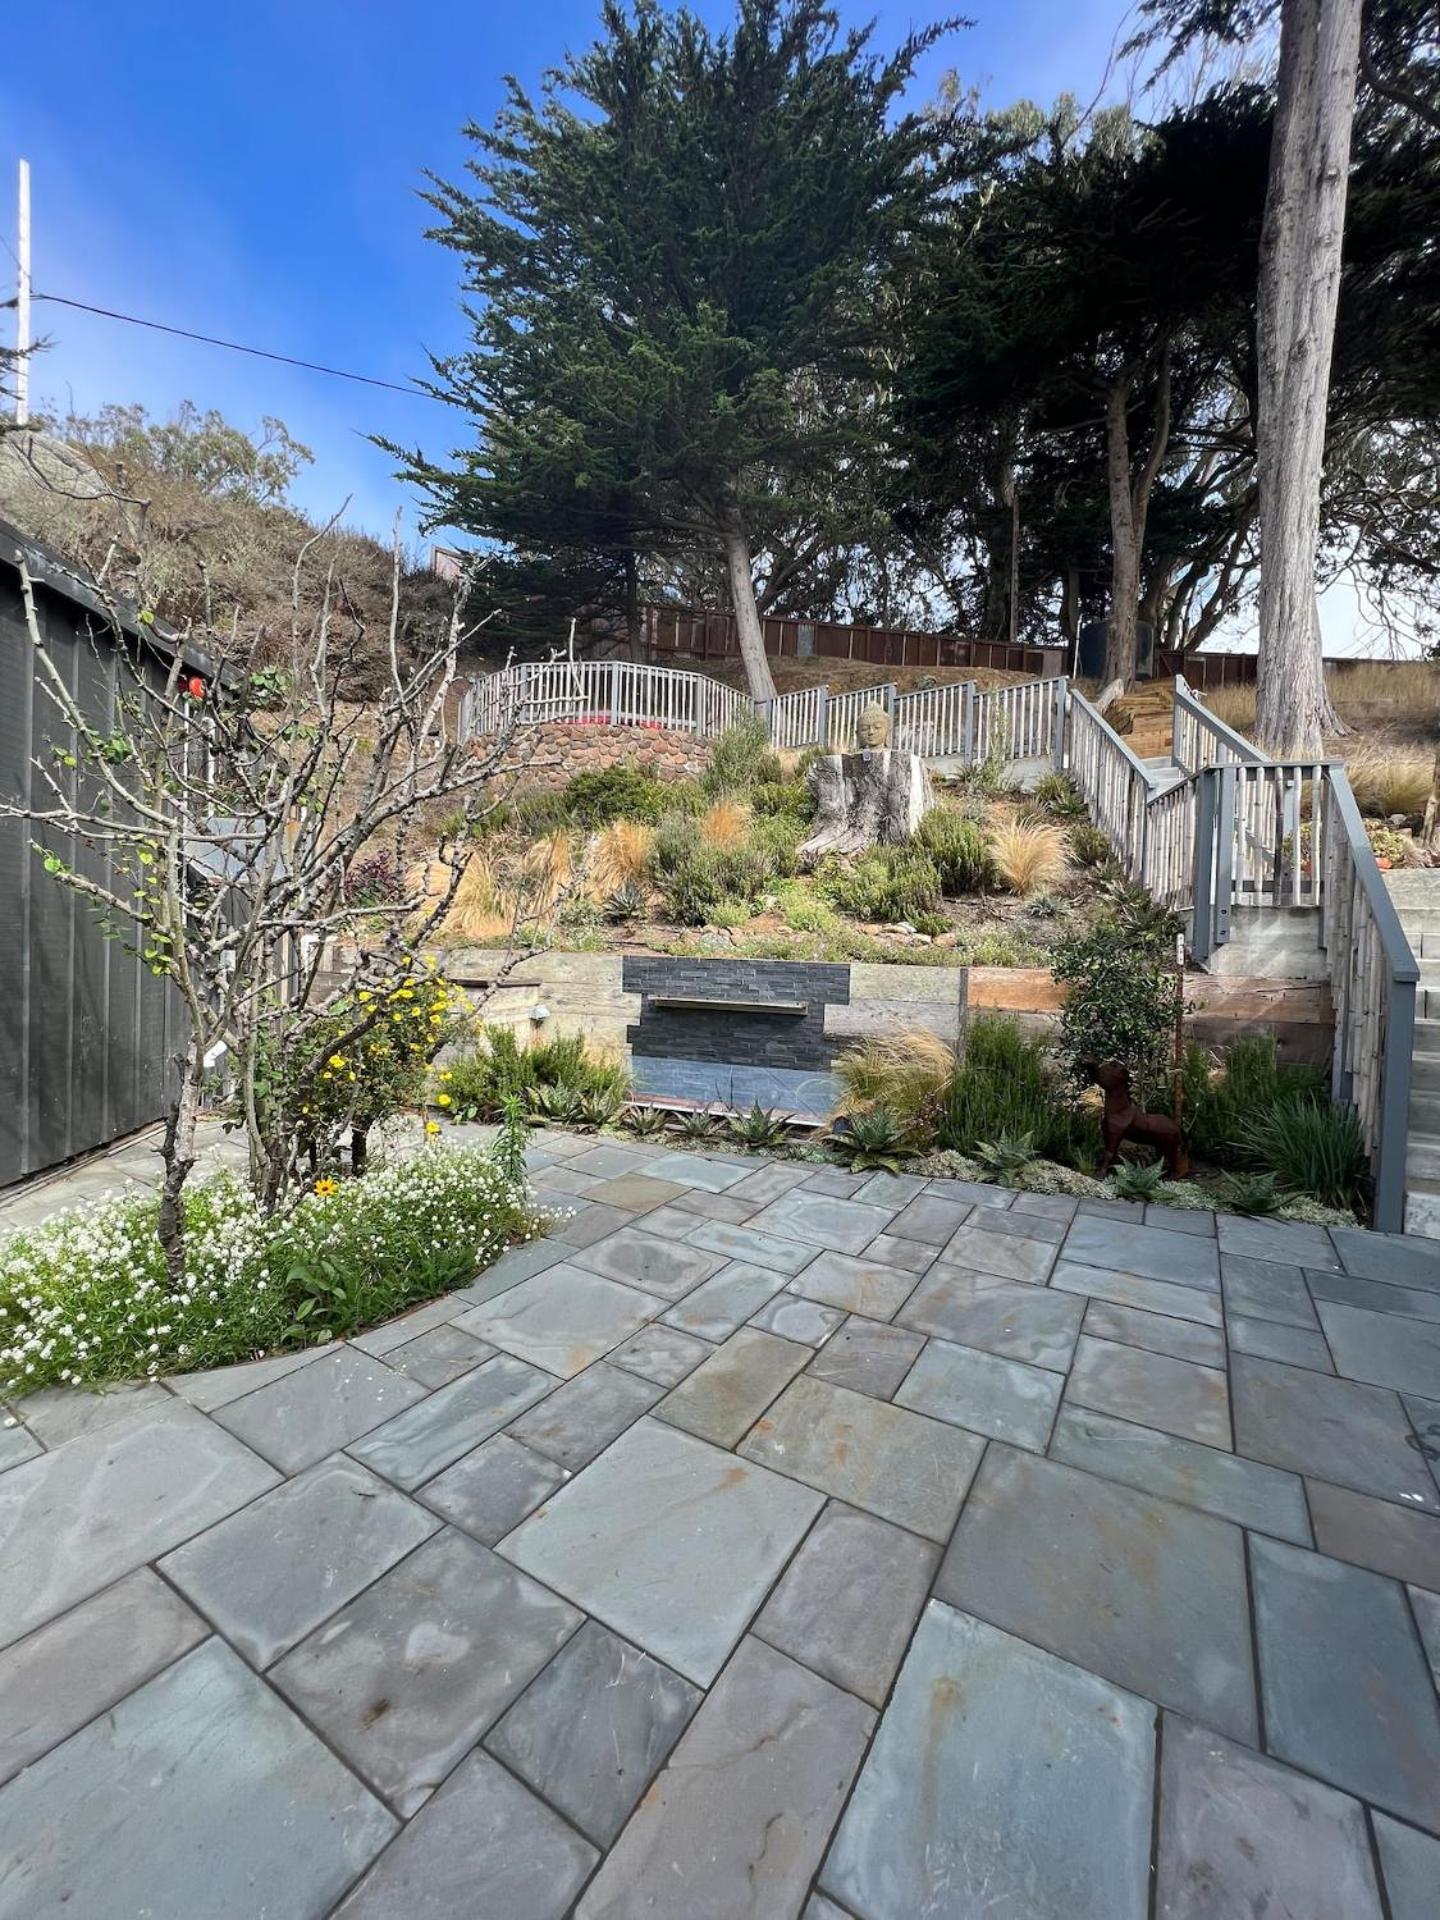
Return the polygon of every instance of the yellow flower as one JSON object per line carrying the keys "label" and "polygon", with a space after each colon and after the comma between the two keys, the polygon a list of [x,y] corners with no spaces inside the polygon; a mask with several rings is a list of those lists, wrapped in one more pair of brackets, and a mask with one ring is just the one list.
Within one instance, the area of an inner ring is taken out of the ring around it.
{"label": "yellow flower", "polygon": [[448,1093],[442,1092],[436,1096],[436,1105],[443,1107],[447,1107],[452,1104],[451,1096]]}
{"label": "yellow flower", "polygon": [[331,1068],[337,1070],[343,1068],[346,1064],[346,1060],[344,1056],[337,1053],[329,1057],[328,1064]]}
{"label": "yellow flower", "polygon": [[425,1123],[425,1131],[427,1135],[438,1135],[441,1131],[441,1127],[439,1122],[432,1120]]}
{"label": "yellow flower", "polygon": [[442,1082],[447,1082],[453,1077],[450,1069],[445,1069],[440,1072],[439,1077]]}
{"label": "yellow flower", "polygon": [[363,1005],[369,1003],[373,997],[372,993],[368,990],[361,990],[358,995],[359,1002]]}
{"label": "yellow flower", "polygon": [[321,1197],[331,1197],[338,1191],[338,1182],[333,1178],[326,1176],[316,1180],[314,1184],[314,1192]]}

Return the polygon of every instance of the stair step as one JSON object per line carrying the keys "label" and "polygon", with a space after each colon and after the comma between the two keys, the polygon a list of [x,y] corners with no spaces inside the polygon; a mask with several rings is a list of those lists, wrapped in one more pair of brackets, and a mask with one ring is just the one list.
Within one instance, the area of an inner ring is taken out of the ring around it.
{"label": "stair step", "polygon": [[1416,1092],[1440,1095],[1440,1051],[1428,1053],[1417,1049],[1412,1056],[1411,1073],[1412,1096]]}
{"label": "stair step", "polygon": [[1440,1092],[1416,1088],[1413,1079],[1408,1114],[1409,1133],[1412,1140],[1418,1137],[1433,1137],[1440,1141]]}
{"label": "stair step", "polygon": [[1412,1134],[1408,1143],[1406,1166],[1407,1185],[1412,1185],[1419,1180],[1440,1181],[1440,1138],[1426,1135],[1416,1136]]}
{"label": "stair step", "polygon": [[1440,1058],[1440,1018],[1430,1018],[1425,1015],[1419,1004],[1420,995],[1417,995],[1417,1004],[1412,1051],[1414,1055],[1425,1055]]}

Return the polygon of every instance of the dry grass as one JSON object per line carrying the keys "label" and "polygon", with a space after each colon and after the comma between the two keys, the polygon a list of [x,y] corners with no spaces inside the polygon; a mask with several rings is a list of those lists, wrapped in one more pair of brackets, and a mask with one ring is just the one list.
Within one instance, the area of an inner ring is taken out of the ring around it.
{"label": "dry grass", "polygon": [[569,835],[563,829],[534,842],[522,858],[519,879],[526,910],[529,915],[542,916],[551,913],[574,879],[574,859]]}
{"label": "dry grass", "polygon": [[1385,818],[1401,814],[1410,822],[1418,822],[1424,812],[1431,785],[1432,763],[1428,755],[1413,753],[1360,740],[1347,755],[1347,772],[1358,804],[1363,814]]}
{"label": "dry grass", "polygon": [[750,810],[744,803],[726,797],[715,801],[706,811],[699,822],[699,837],[703,845],[719,850],[729,850],[742,846],[747,839],[751,822]]}
{"label": "dry grass", "polygon": [[1249,736],[1254,726],[1256,718],[1257,688],[1253,685],[1240,684],[1216,688],[1203,695],[1204,703],[1216,718],[1236,730]]}
{"label": "dry grass", "polygon": [[1064,834],[1055,826],[1018,820],[1003,823],[994,830],[992,846],[995,869],[1002,885],[1006,890],[1023,898],[1052,888],[1063,880],[1067,866]]}
{"label": "dry grass", "polygon": [[833,1070],[843,1089],[839,1112],[854,1112],[882,1105],[901,1120],[913,1120],[938,1100],[956,1066],[955,1051],[931,1030],[914,1029],[868,1037],[847,1049],[836,1059]]}
{"label": "dry grass", "polygon": [[1377,718],[1383,709],[1392,709],[1395,719],[1427,726],[1440,714],[1440,665],[1426,661],[1400,661],[1391,663],[1365,663],[1353,666],[1335,665],[1327,671],[1327,683],[1336,706],[1342,717]]}
{"label": "dry grass", "polygon": [[621,817],[596,834],[591,848],[589,863],[589,882],[591,891],[599,898],[605,899],[622,888],[642,886],[649,876],[654,850],[655,834],[649,825]]}
{"label": "dry grass", "polygon": [[[449,911],[439,931],[442,939],[488,939],[506,930],[513,924],[513,903],[506,898],[489,860],[483,854],[475,853],[467,861]],[[438,881],[443,874],[442,886],[448,886],[449,870],[440,864],[432,877]]]}

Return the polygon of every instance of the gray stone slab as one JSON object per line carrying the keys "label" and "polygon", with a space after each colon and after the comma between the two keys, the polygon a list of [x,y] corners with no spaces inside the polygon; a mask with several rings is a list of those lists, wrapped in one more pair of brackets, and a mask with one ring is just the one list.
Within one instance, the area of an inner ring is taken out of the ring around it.
{"label": "gray stone slab", "polygon": [[1306,1275],[1314,1301],[1329,1301],[1379,1312],[1413,1317],[1433,1321],[1440,1321],[1440,1289],[1430,1290],[1418,1287],[1389,1284],[1338,1272],[1312,1270]]}
{"label": "gray stone slab", "polygon": [[889,1399],[908,1371],[923,1344],[923,1336],[898,1327],[852,1315],[812,1360],[807,1371],[814,1377],[881,1399]]}
{"label": "gray stone slab", "polygon": [[[322,1346],[215,1369],[168,1376],[166,1384],[174,1392],[202,1411],[209,1411],[321,1357],[328,1350]],[[361,1336],[352,1344],[360,1344],[367,1336]]]}
{"label": "gray stone slab", "polygon": [[713,1192],[700,1188],[690,1188],[680,1194],[673,1204],[675,1212],[689,1213],[696,1219],[738,1224],[748,1221],[758,1210],[756,1203],[749,1199],[739,1199],[734,1192]]}
{"label": "gray stone slab", "polygon": [[984,1446],[982,1440],[953,1426],[805,1375],[794,1381],[741,1445],[741,1454],[942,1543],[953,1526]]}
{"label": "gray stone slab", "polygon": [[1420,1453],[1429,1463],[1432,1474],[1440,1487],[1440,1402],[1412,1395],[1401,1395],[1401,1403],[1412,1425]]}
{"label": "gray stone slab", "polygon": [[812,1179],[813,1169],[809,1164],[774,1162],[747,1174],[732,1190],[737,1197],[752,1201],[758,1208]]}
{"label": "gray stone slab", "polygon": [[1014,1916],[1016,1920],[1074,1920],[1082,1912],[1115,1920],[1144,1920],[1148,1910],[1150,1829],[1153,1794],[1154,1711],[1150,1704],[987,1624],[933,1602],[927,1608],[821,1877],[824,1889],[866,1920],[915,1920],[919,1916]]}
{"label": "gray stone slab", "polygon": [[540,1238],[510,1249],[466,1287],[456,1290],[451,1297],[463,1304],[482,1305],[520,1283],[567,1260],[573,1249],[566,1243],[554,1239]]}
{"label": "gray stone slab", "polygon": [[535,1174],[531,1184],[539,1195],[545,1196],[550,1194],[586,1198],[596,1189],[607,1184],[602,1176],[582,1172],[567,1163],[546,1168]]}
{"label": "gray stone slab", "polygon": [[339,1457],[323,1461],[175,1550],[159,1563],[161,1570],[252,1664],[265,1668],[438,1529],[437,1518],[352,1461]]}
{"label": "gray stone slab", "polygon": [[1145,1206],[1141,1202],[1110,1199],[1086,1198],[1079,1203],[1078,1215],[1096,1219],[1143,1224]]}
{"label": "gray stone slab", "polygon": [[650,1148],[646,1146],[631,1147],[605,1143],[592,1145],[587,1151],[569,1158],[567,1163],[577,1170],[601,1179],[621,1177],[644,1168],[653,1156]]}
{"label": "gray stone slab", "polygon": [[1440,1323],[1413,1319],[1322,1300],[1316,1307],[1339,1373],[1351,1379],[1433,1398],[1440,1398]]}
{"label": "gray stone slab", "polygon": [[1403,1826],[1380,1813],[1374,1817],[1375,1834],[1389,1902],[1390,1920],[1433,1920],[1437,1889],[1440,1885],[1440,1840]]}
{"label": "gray stone slab", "polygon": [[648,1160],[641,1170],[650,1176],[669,1181],[679,1186],[721,1193],[738,1184],[756,1169],[744,1161],[711,1159],[698,1154],[673,1152]]}
{"label": "gray stone slab", "polygon": [[736,1261],[726,1266],[663,1315],[664,1324],[715,1344],[728,1338],[786,1285],[783,1276],[772,1268]]}
{"label": "gray stone slab", "polygon": [[554,1375],[571,1378],[659,1314],[663,1303],[647,1292],[602,1277],[567,1263],[524,1282],[497,1301],[467,1313],[460,1323],[464,1330]]}
{"label": "gray stone slab", "polygon": [[1076,1216],[1079,1204],[1077,1199],[1069,1196],[1023,1193],[1014,1195],[1010,1210],[1017,1216],[1029,1215],[1046,1219],[1053,1222],[1068,1223]]}
{"label": "gray stone slab", "polygon": [[1440,1689],[1440,1594],[1409,1586],[1408,1592],[1422,1642],[1437,1688]]}
{"label": "gray stone slab", "polygon": [[401,1411],[424,1398],[425,1388],[397,1373],[380,1360],[349,1347],[342,1347],[316,1361],[217,1409],[212,1418],[285,1473],[293,1475],[375,1429]]}
{"label": "gray stone slab", "polygon": [[1217,1216],[1217,1238],[1222,1254],[1237,1254],[1303,1268],[1337,1269],[1341,1264],[1325,1228],[1314,1225],[1223,1215]]}
{"label": "gray stone slab", "polygon": [[807,1194],[820,1194],[835,1198],[852,1198],[865,1183],[868,1175],[848,1173],[838,1168],[828,1168],[818,1172],[811,1170],[803,1184]]}
{"label": "gray stone slab", "polygon": [[1060,1247],[1066,1236],[1069,1224],[1030,1213],[1019,1212],[1013,1207],[1007,1210],[988,1209],[972,1215],[969,1224],[983,1227],[986,1231],[1004,1236],[1040,1241],[1053,1247]]}
{"label": "gray stone slab", "polygon": [[895,1314],[917,1287],[917,1275],[887,1264],[831,1251],[819,1254],[789,1285],[789,1291],[871,1319],[887,1320]]}
{"label": "gray stone slab", "polygon": [[1222,1369],[1203,1367],[1144,1349],[1084,1336],[1080,1339],[1066,1390],[1067,1402],[1124,1418],[1161,1431],[1223,1449],[1231,1445],[1226,1376]]}
{"label": "gray stone slab", "polygon": [[897,1174],[878,1171],[869,1175],[854,1196],[859,1201],[892,1210],[903,1209],[918,1196],[925,1192],[927,1184],[925,1177],[911,1174]]}
{"label": "gray stone slab", "polygon": [[1253,1745],[1257,1729],[1242,1531],[1219,1519],[1008,1447],[991,1445],[935,1583],[936,1596],[1161,1704],[1172,1706]]}
{"label": "gray stone slab", "polygon": [[1231,1396],[1236,1450],[1254,1459],[1433,1512],[1440,1512],[1440,1493],[1413,1441],[1413,1434],[1400,1401],[1391,1391],[1235,1353],[1231,1362]]}
{"label": "gray stone slab", "polygon": [[43,1451],[39,1441],[17,1420],[0,1420],[0,1473],[34,1457]]}
{"label": "gray stone slab", "polygon": [[508,1429],[513,1437],[573,1474],[662,1398],[663,1388],[634,1374],[598,1361],[521,1415]]}
{"label": "gray stone slab", "polygon": [[919,1241],[902,1239],[889,1234],[879,1234],[863,1251],[860,1257],[867,1262],[879,1263],[898,1268],[917,1277],[927,1271],[936,1258],[937,1248]]}
{"label": "gray stone slab", "polygon": [[1215,1237],[1215,1214],[1208,1207],[1191,1209],[1147,1202],[1144,1212],[1144,1224],[1203,1237]]}
{"label": "gray stone slab", "polygon": [[389,1351],[385,1357],[386,1365],[430,1390],[443,1387],[493,1356],[497,1350],[450,1324],[436,1327]]}
{"label": "gray stone slab", "polygon": [[95,1433],[118,1421],[149,1414],[163,1413],[170,1401],[165,1389],[156,1384],[133,1382],[94,1391],[84,1391],[66,1387],[41,1390],[28,1396],[23,1404],[25,1423],[47,1448],[53,1449],[84,1434]]}
{"label": "gray stone slab", "polygon": [[1077,1293],[1204,1326],[1220,1328],[1223,1322],[1220,1299],[1204,1290],[1148,1280],[1125,1273],[1107,1271],[1061,1259],[1048,1282],[1053,1289]]}
{"label": "gray stone slab", "polygon": [[1221,1920],[1221,1916],[1294,1916],[1294,1920],[1382,1920],[1363,1808],[1358,1802],[1174,1714],[1164,1718],[1157,1868],[1157,1913],[1167,1920]]}
{"label": "gray stone slab", "polygon": [[807,1364],[813,1353],[809,1347],[748,1326],[739,1330],[708,1359],[667,1395],[656,1411],[657,1417],[722,1447],[733,1447],[796,1374]]}
{"label": "gray stone slab", "polygon": [[917,1241],[933,1248],[942,1247],[971,1215],[971,1203],[944,1198],[927,1190],[903,1205],[891,1225],[889,1234],[900,1239]]}
{"label": "gray stone slab", "polygon": [[931,1339],[895,1396],[895,1403],[984,1435],[1038,1451],[1046,1447],[1063,1383],[1058,1374],[945,1340]]}
{"label": "gray stone slab", "polygon": [[655,1920],[773,1920],[798,1912],[857,1768],[875,1718],[870,1708],[753,1638],[745,1642],[705,1702],[578,1905],[577,1920],[628,1920],[643,1913]]}
{"label": "gray stone slab", "polygon": [[675,1240],[685,1240],[697,1224],[697,1216],[675,1204],[668,1203],[648,1211],[643,1217],[643,1231],[650,1235]]}
{"label": "gray stone slab", "polygon": [[582,1622],[581,1614],[475,1540],[447,1528],[424,1544],[284,1657],[271,1671],[271,1680],[355,1769],[408,1818]]}
{"label": "gray stone slab", "polygon": [[417,1496],[434,1511],[491,1547],[495,1545],[570,1476],[563,1468],[504,1433],[497,1433],[426,1484]]}
{"label": "gray stone slab", "polygon": [[14,1467],[0,1478],[0,1644],[7,1644],[235,1510],[276,1484],[276,1472],[211,1420],[176,1399],[157,1415],[142,1413]]}
{"label": "gray stone slab", "polygon": [[753,1631],[759,1637],[873,1706],[882,1707],[938,1564],[939,1548],[907,1531],[845,1505],[829,1503],[757,1619]]}
{"label": "gray stone slab", "polygon": [[820,1894],[813,1894],[802,1911],[801,1920],[848,1920],[847,1916],[825,1896]]}
{"label": "gray stone slab", "polygon": [[674,1386],[715,1350],[710,1343],[659,1323],[653,1323],[641,1329],[608,1356],[609,1363],[627,1370],[664,1387]]}
{"label": "gray stone slab", "polygon": [[725,1264],[723,1256],[629,1226],[576,1253],[574,1265],[670,1301],[682,1298]]}
{"label": "gray stone slab", "polygon": [[150,1570],[143,1567],[6,1650],[0,1657],[0,1782],[7,1780],[195,1646],[210,1633],[208,1625]]}
{"label": "gray stone slab", "polygon": [[844,1323],[846,1316],[842,1310],[786,1292],[777,1295],[750,1320],[749,1326],[818,1348]]}
{"label": "gray stone slab", "polygon": [[570,1217],[557,1223],[552,1230],[552,1238],[565,1242],[573,1249],[582,1249],[633,1223],[635,1216],[625,1209],[581,1199],[570,1211]]}
{"label": "gray stone slab", "polygon": [[1084,1302],[1075,1295],[1021,1283],[1009,1283],[943,1266],[924,1279],[897,1315],[899,1324],[1008,1358],[1062,1372],[1069,1367],[1084,1310]]}
{"label": "gray stone slab", "polygon": [[1055,1261],[1057,1248],[1048,1240],[991,1230],[982,1211],[972,1217],[972,1222],[957,1229],[939,1257],[947,1265],[994,1274],[1005,1279],[1034,1284],[1044,1284]]}
{"label": "gray stone slab", "polygon": [[1251,1545],[1259,1659],[1268,1749],[1278,1757],[1380,1807],[1435,1830],[1440,1829],[1440,1708],[1401,1586],[1379,1575],[1269,1539],[1253,1538]]}
{"label": "gray stone slab", "polygon": [[[468,1295],[451,1292],[353,1337],[349,1344],[377,1357],[383,1357],[413,1341],[423,1334],[448,1324],[464,1311],[469,1303]],[[281,1356],[281,1358],[314,1358],[327,1349],[320,1347],[300,1356]],[[278,1367],[278,1360],[254,1363],[255,1368]],[[264,1380],[256,1379],[253,1384],[265,1384]]]}
{"label": "gray stone slab", "polygon": [[490,1733],[484,1744],[601,1847],[611,1844],[669,1754],[703,1696],[695,1686],[594,1621],[587,1621]]}
{"label": "gray stone slab", "polygon": [[1082,1211],[1069,1230],[1065,1243],[1065,1258],[1094,1267],[1131,1273],[1142,1278],[1217,1292],[1221,1283],[1217,1246],[1210,1239],[1122,1221],[1099,1219],[1087,1215]]}
{"label": "gray stone slab", "polygon": [[693,1226],[688,1238],[691,1244],[729,1260],[736,1260],[772,1269],[784,1276],[790,1277],[797,1273],[812,1256],[814,1250],[786,1237],[760,1231],[747,1224],[738,1225],[720,1221],[705,1221]]}
{"label": "gray stone slab", "polygon": [[1440,1593],[1440,1518],[1322,1482],[1308,1482],[1309,1501],[1317,1548],[1322,1552]]}
{"label": "gray stone slab", "polygon": [[634,1172],[600,1181],[592,1188],[588,1198],[594,1201],[641,1213],[674,1200],[684,1189],[676,1184],[641,1173]]}
{"label": "gray stone slab", "polygon": [[258,1914],[322,1916],[388,1841],[398,1824],[232,1650],[212,1638],[32,1765],[0,1793],[0,1917],[17,1920],[64,1914],[68,1920],[116,1920],[119,1915],[204,1915],[207,1920],[254,1920]]}
{"label": "gray stone slab", "polygon": [[435,1476],[551,1391],[556,1383],[553,1376],[502,1353],[400,1415],[349,1449],[355,1457],[408,1492]]}
{"label": "gray stone slab", "polygon": [[1066,1405],[1060,1411],[1049,1448],[1051,1457],[1108,1479],[1194,1507],[1244,1526],[1304,1545],[1312,1543],[1303,1484],[1296,1475],[1120,1419]]}
{"label": "gray stone slab", "polygon": [[1254,1356],[1327,1373],[1333,1372],[1329,1349],[1322,1334],[1306,1328],[1230,1314],[1226,1324],[1227,1339],[1232,1349]]}
{"label": "gray stone slab", "polygon": [[487,1754],[476,1752],[459,1766],[337,1911],[337,1920],[454,1920],[461,1914],[508,1920],[562,1920],[597,1857],[594,1849]]}
{"label": "gray stone slab", "polygon": [[1200,1365],[1220,1367],[1226,1363],[1226,1347],[1223,1335],[1216,1329],[1095,1298],[1085,1310],[1084,1331],[1090,1336],[1143,1348]]}
{"label": "gray stone slab", "polygon": [[936,1196],[960,1203],[997,1210],[1008,1210],[1019,1197],[1013,1191],[991,1184],[955,1179],[941,1178],[928,1182],[926,1191]]}
{"label": "gray stone slab", "polygon": [[1377,1233],[1358,1228],[1337,1227],[1330,1230],[1330,1237],[1346,1272],[1364,1278],[1392,1284],[1440,1290],[1440,1247],[1434,1240],[1421,1237]]}
{"label": "gray stone slab", "polygon": [[647,1418],[633,1427],[504,1542],[503,1551],[526,1570],[701,1686],[711,1683],[823,1502],[817,1494],[673,1428]]}
{"label": "gray stone slab", "polygon": [[860,1253],[876,1236],[889,1230],[893,1212],[856,1200],[839,1199],[800,1188],[763,1208],[749,1223],[759,1230],[796,1240],[813,1251],[825,1249],[852,1254]]}

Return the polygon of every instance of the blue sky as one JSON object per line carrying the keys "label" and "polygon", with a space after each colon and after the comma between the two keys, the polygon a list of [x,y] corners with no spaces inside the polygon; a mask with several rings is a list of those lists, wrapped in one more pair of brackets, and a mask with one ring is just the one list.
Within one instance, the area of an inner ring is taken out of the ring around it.
{"label": "blue sky", "polygon": [[[408,6],[371,0],[184,1],[54,0],[12,12],[0,80],[0,240],[14,245],[14,161],[23,154],[32,164],[34,278],[38,289],[402,382],[426,371],[425,350],[449,351],[463,343],[455,258],[424,237],[427,211],[418,198],[425,170],[457,178],[466,154],[461,125],[492,118],[506,71],[527,82],[594,37],[597,0],[504,0]],[[453,444],[458,421],[436,404],[304,373],[39,304],[35,323],[55,344],[33,364],[34,400],[90,413],[106,402],[141,402],[163,417],[186,398],[248,426],[276,414],[318,457],[295,491],[305,506],[327,515],[350,496],[349,521],[383,533],[399,508],[413,527],[413,505],[365,434],[378,433],[439,455]],[[948,66],[999,106],[1022,96],[1047,101],[1067,87],[1088,99],[1100,82],[1123,12],[1120,0],[970,0],[976,23],[931,54],[916,84],[925,99]],[[954,10],[940,0],[840,2],[847,19],[876,18],[880,46]],[[719,0],[700,0],[698,11],[719,25],[731,10]],[[0,251],[0,280],[14,275],[11,257]]]}

